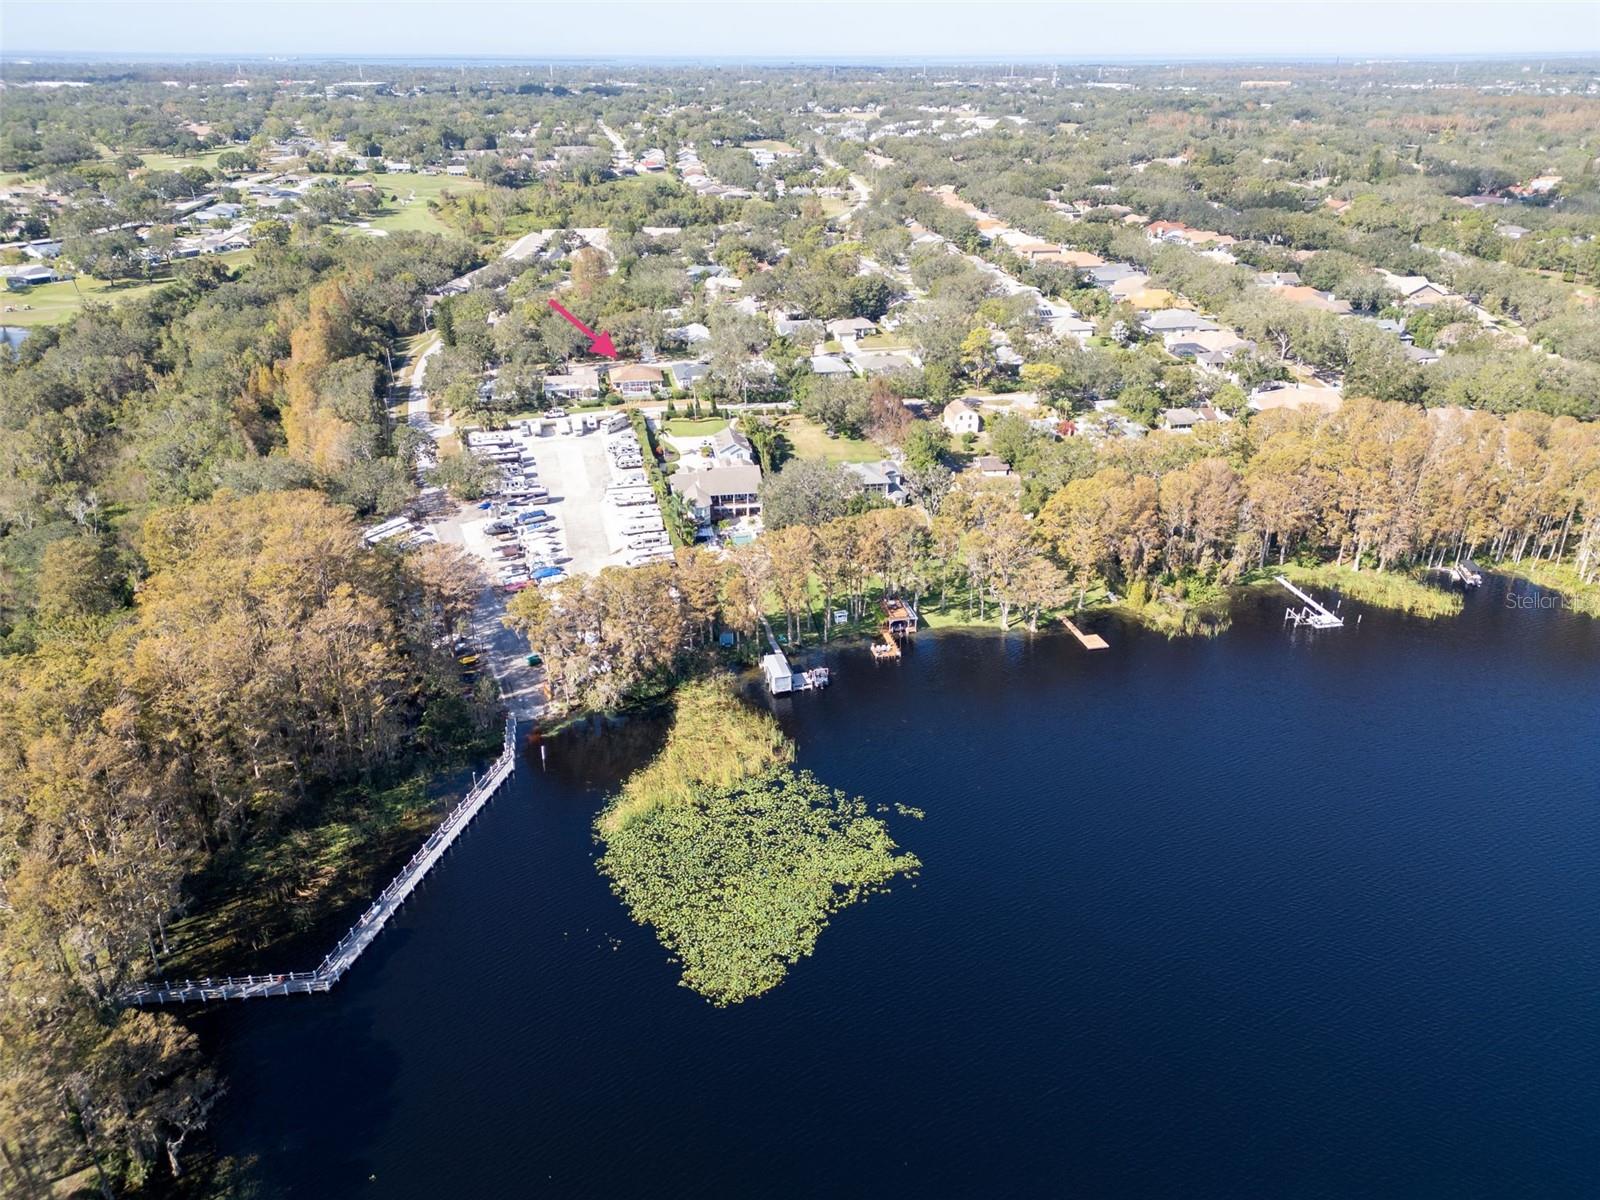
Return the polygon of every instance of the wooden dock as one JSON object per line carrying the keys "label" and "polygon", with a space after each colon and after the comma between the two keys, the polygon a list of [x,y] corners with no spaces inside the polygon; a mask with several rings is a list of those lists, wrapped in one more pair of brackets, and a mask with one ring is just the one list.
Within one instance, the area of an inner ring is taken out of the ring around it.
{"label": "wooden dock", "polygon": [[1276,575],[1274,580],[1281,585],[1304,603],[1305,607],[1301,609],[1286,608],[1284,622],[1292,622],[1297,628],[1304,623],[1319,629],[1344,627],[1343,619],[1297,587],[1282,575]]}
{"label": "wooden dock", "polygon": [[903,654],[900,646],[888,629],[882,629],[881,634],[881,642],[874,642],[871,646],[871,652],[875,658],[899,659]]}
{"label": "wooden dock", "polygon": [[117,999],[131,1007],[323,992],[329,991],[377,936],[387,922],[498,789],[514,773],[516,760],[515,719],[508,717],[502,752],[486,773],[444,819],[405,866],[313,971],[235,977],[160,981],[125,990]]}
{"label": "wooden dock", "polygon": [[1109,643],[1100,635],[1083,631],[1070,619],[1063,617],[1062,620],[1067,629],[1074,635],[1083,647],[1089,650],[1104,650],[1109,648]]}

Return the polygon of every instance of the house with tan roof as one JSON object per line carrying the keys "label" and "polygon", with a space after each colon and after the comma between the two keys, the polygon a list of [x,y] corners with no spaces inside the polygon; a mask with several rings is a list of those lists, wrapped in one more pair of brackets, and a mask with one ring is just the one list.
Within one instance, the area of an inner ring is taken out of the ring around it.
{"label": "house with tan roof", "polygon": [[1342,404],[1342,393],[1336,388],[1300,382],[1277,382],[1262,385],[1249,396],[1248,405],[1253,411],[1262,412],[1278,409],[1313,409],[1324,412],[1335,412]]}
{"label": "house with tan roof", "polygon": [[600,379],[598,368],[594,366],[578,366],[567,373],[546,375],[543,381],[543,394],[550,399],[574,399],[599,397]]}
{"label": "house with tan roof", "polygon": [[1341,315],[1348,315],[1353,310],[1347,301],[1333,297],[1331,293],[1322,292],[1307,285],[1276,285],[1268,290],[1277,297],[1302,306]]}
{"label": "house with tan roof", "polygon": [[1142,287],[1123,296],[1117,296],[1114,290],[1112,295],[1118,299],[1124,299],[1136,308],[1142,310],[1156,310],[1172,306],[1177,302],[1177,298],[1169,289]]}
{"label": "house with tan roof", "polygon": [[1090,252],[1066,249],[1061,249],[1049,254],[1038,256],[1034,261],[1054,263],[1079,269],[1089,269],[1103,265],[1105,260]]}
{"label": "house with tan roof", "polygon": [[647,398],[661,392],[664,382],[664,374],[661,369],[645,364],[629,364],[611,368],[608,374],[608,381],[612,389],[624,397],[632,399]]}
{"label": "house with tan roof", "polygon": [[828,321],[825,327],[830,337],[840,340],[853,339],[869,336],[877,332],[877,326],[871,320],[861,317],[850,317]]}
{"label": "house with tan roof", "polygon": [[1405,276],[1385,271],[1380,271],[1387,284],[1400,294],[1403,305],[1411,307],[1427,307],[1454,298],[1447,290],[1419,275]]}
{"label": "house with tan roof", "polygon": [[751,515],[760,512],[759,492],[761,481],[760,469],[753,465],[714,466],[703,470],[675,472],[668,481],[670,489],[681,497],[699,524]]}
{"label": "house with tan roof", "polygon": [[1112,298],[1117,301],[1127,300],[1131,296],[1144,290],[1148,287],[1150,280],[1148,275],[1136,272],[1111,281],[1106,289]]}

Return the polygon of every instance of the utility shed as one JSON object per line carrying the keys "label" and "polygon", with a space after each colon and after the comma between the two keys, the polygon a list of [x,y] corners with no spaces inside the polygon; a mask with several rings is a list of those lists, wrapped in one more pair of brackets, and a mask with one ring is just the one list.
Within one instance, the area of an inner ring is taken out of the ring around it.
{"label": "utility shed", "polygon": [[787,658],[782,653],[769,653],[762,658],[762,667],[770,692],[775,695],[785,694],[793,691],[793,677]]}

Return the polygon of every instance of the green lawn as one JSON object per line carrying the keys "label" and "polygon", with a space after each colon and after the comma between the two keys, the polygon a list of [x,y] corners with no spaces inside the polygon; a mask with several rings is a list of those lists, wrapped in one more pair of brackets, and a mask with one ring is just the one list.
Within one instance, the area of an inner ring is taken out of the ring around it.
{"label": "green lawn", "polygon": [[890,334],[875,334],[858,339],[857,344],[862,350],[877,351],[900,350],[909,349],[911,345],[906,341]]}
{"label": "green lawn", "polygon": [[192,155],[175,155],[166,153],[144,151],[135,153],[143,162],[147,170],[153,171],[172,172],[179,171],[186,167],[198,165],[214,171],[218,157],[228,148],[228,146]]}
{"label": "green lawn", "polygon": [[382,193],[384,206],[380,213],[367,222],[373,227],[393,232],[408,231],[445,234],[451,231],[451,227],[428,207],[428,201],[439,198],[448,192],[459,193],[482,188],[480,181],[466,177],[391,172],[380,174],[365,174],[354,178],[374,184]]}
{"label": "green lawn", "polygon": [[672,437],[702,437],[714,434],[727,427],[728,423],[727,419],[719,417],[697,419],[686,417],[676,417],[664,422],[663,432]]}
{"label": "green lawn", "polygon": [[745,149],[763,149],[772,151],[776,153],[797,153],[796,148],[784,141],[769,139],[760,140],[743,143]]}
{"label": "green lawn", "polygon": [[67,321],[90,301],[113,303],[149,295],[170,281],[170,277],[149,281],[104,281],[80,276],[77,280],[38,285],[25,292],[6,292],[0,303],[0,324],[27,327],[41,326]]}
{"label": "green lawn", "polygon": [[[174,280],[169,273],[151,280],[106,281],[82,275],[73,280],[35,286],[24,292],[6,292],[0,295],[0,324],[25,327],[32,327],[63,322],[70,319],[89,302],[114,304],[147,296]],[[248,249],[215,256],[233,268],[253,261],[253,250]]]}
{"label": "green lawn", "polygon": [[781,423],[783,431],[793,446],[796,457],[822,459],[839,462],[858,462],[877,461],[884,457],[882,450],[868,440],[860,438],[843,438],[830,436],[821,426],[803,416],[792,415],[782,419]]}

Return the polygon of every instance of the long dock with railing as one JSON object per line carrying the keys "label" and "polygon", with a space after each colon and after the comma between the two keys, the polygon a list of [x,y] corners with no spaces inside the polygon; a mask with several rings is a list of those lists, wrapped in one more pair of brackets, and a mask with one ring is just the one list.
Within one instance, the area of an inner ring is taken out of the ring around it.
{"label": "long dock with railing", "polygon": [[443,820],[403,868],[313,971],[234,977],[160,981],[131,988],[118,995],[119,1002],[132,1006],[201,1002],[328,991],[345,974],[467,826],[516,769],[516,719],[508,717],[501,755]]}
{"label": "long dock with railing", "polygon": [[1274,580],[1281,585],[1304,603],[1305,607],[1301,609],[1286,608],[1285,622],[1292,622],[1296,627],[1306,624],[1318,629],[1335,628],[1343,628],[1344,622],[1342,618],[1296,586],[1283,575],[1276,575]]}

